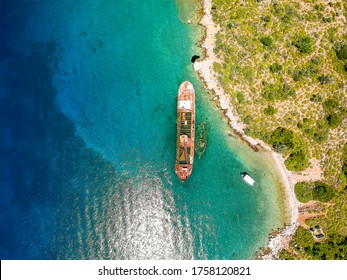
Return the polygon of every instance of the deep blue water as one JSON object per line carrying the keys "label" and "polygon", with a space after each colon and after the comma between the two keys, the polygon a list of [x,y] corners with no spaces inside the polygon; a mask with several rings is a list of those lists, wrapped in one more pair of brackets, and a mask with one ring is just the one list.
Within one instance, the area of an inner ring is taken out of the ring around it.
{"label": "deep blue water", "polygon": [[[211,105],[190,64],[190,57],[197,53],[195,33],[197,29],[179,21],[177,4],[174,0],[65,1],[0,1],[0,191],[0,259],[251,259],[259,247],[264,245],[271,229],[280,225],[282,219],[274,175],[263,165],[261,157],[228,136],[229,130],[221,113]],[[197,91],[197,121],[208,118],[211,125],[208,148],[203,158],[196,162],[192,176],[185,184],[180,183],[174,174],[176,118],[176,99],[178,84],[187,79],[192,81]],[[239,173],[245,170],[251,172],[257,180],[257,188],[249,188],[240,179]]]}

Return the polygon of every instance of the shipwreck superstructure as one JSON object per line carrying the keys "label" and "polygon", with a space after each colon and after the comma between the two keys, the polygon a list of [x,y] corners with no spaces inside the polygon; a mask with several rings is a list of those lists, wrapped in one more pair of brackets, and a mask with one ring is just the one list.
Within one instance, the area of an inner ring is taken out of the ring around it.
{"label": "shipwreck superstructure", "polygon": [[177,133],[176,154],[176,158],[175,171],[178,177],[182,182],[186,181],[191,174],[193,168],[194,158],[195,125],[195,95],[193,85],[188,81],[184,81],[179,87],[178,93],[177,112]]}

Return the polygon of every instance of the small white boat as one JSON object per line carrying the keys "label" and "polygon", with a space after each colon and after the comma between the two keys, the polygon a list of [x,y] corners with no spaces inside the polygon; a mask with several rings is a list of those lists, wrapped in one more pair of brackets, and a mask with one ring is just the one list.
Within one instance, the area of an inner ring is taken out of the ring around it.
{"label": "small white boat", "polygon": [[241,174],[240,172],[241,176],[246,183],[252,186],[253,186],[255,182],[253,178],[247,173],[246,172],[242,172]]}

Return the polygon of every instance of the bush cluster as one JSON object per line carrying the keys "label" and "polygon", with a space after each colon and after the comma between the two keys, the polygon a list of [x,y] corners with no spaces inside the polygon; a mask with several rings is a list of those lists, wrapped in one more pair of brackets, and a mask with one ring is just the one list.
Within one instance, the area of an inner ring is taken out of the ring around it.
{"label": "bush cluster", "polygon": [[271,144],[275,151],[281,153],[285,156],[288,156],[285,162],[285,164],[288,170],[301,171],[305,169],[309,166],[309,162],[306,153],[306,143],[298,138],[294,133],[294,132],[288,129],[282,127],[278,127],[267,137],[266,141]]}
{"label": "bush cluster", "polygon": [[265,99],[270,101],[277,100],[285,100],[289,98],[289,97],[293,97],[296,96],[296,92],[289,84],[283,83],[285,84],[265,84],[262,95]]}
{"label": "bush cluster", "polygon": [[302,53],[306,54],[310,54],[312,51],[312,38],[308,36],[304,36],[300,38],[294,41],[293,40],[293,45],[298,48],[298,50]]}
{"label": "bush cluster", "polygon": [[270,66],[270,70],[272,73],[276,73],[282,70],[282,65],[278,64],[279,63],[275,63]]}
{"label": "bush cluster", "polygon": [[264,114],[269,115],[274,115],[277,111],[278,110],[273,107],[274,106],[269,105],[268,107],[264,109]]}
{"label": "bush cluster", "polygon": [[[345,260],[347,257],[347,237],[335,233],[329,234],[329,239],[324,242],[319,243],[314,240],[311,233],[300,226],[297,231],[290,244],[296,251],[305,256],[309,259],[320,260]],[[280,257],[287,259],[292,259],[293,257],[287,253],[281,252]]]}
{"label": "bush cluster", "polygon": [[320,64],[320,59],[318,58],[313,58],[304,66],[300,69],[289,71],[289,73],[292,77],[295,82],[301,81],[305,78],[307,77],[311,77],[319,73],[319,69],[318,65]]}
{"label": "bush cluster", "polygon": [[341,60],[347,60],[347,45],[343,45],[343,46],[337,49],[336,48],[336,53],[337,57]]}
{"label": "bush cluster", "polygon": [[330,128],[335,128],[341,124],[342,122],[342,118],[344,117],[345,113],[345,111],[340,106],[339,102],[336,100],[332,98],[328,98],[323,104],[323,107],[325,110],[327,114],[326,116],[326,120]]}
{"label": "bush cluster", "polygon": [[305,203],[311,200],[315,200],[323,202],[329,202],[334,196],[334,192],[333,188],[321,182],[317,181],[318,182],[308,183],[304,182],[295,184],[295,193],[297,198],[301,203]]}

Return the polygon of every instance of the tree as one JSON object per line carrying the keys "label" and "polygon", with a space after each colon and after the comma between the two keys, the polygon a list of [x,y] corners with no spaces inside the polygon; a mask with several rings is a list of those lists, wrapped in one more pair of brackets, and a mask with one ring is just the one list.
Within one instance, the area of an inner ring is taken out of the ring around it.
{"label": "tree", "polygon": [[340,115],[334,113],[329,115],[328,114],[327,120],[330,127],[334,128],[338,126],[342,123],[342,119]]}
{"label": "tree", "polygon": [[288,170],[295,171],[301,171],[305,169],[309,166],[309,162],[304,151],[301,150],[291,154],[290,155],[285,162],[285,164]]}
{"label": "tree", "polygon": [[330,112],[334,112],[338,107],[339,105],[338,101],[337,101],[334,99],[328,99],[324,102],[323,107],[324,107],[326,111]]}
{"label": "tree", "polygon": [[343,45],[340,49],[339,47],[339,50],[336,50],[336,53],[337,57],[341,60],[346,60],[347,58],[347,45]]}
{"label": "tree", "polygon": [[297,183],[295,186],[295,194],[300,203],[306,203],[311,200],[313,199],[312,190],[313,189],[308,183],[302,182],[301,183]]}
{"label": "tree", "polygon": [[294,143],[294,134],[291,130],[281,127],[277,127],[268,138],[268,143],[272,145],[272,146],[276,152],[279,152],[285,155],[289,153],[293,150],[295,144]]}
{"label": "tree", "polygon": [[312,196],[314,200],[317,200],[323,202],[327,202],[331,200],[334,196],[334,192],[332,188],[329,186],[321,182],[315,182],[315,187],[312,191]]}
{"label": "tree", "polygon": [[293,45],[297,47],[300,52],[303,53],[308,54],[312,52],[312,41],[311,37],[307,36],[304,36],[295,41],[293,41]]}
{"label": "tree", "polygon": [[268,37],[264,37],[259,40],[266,46],[271,46],[273,42],[273,41],[271,37],[267,36]]}

